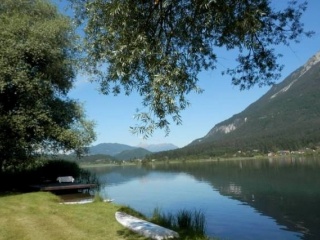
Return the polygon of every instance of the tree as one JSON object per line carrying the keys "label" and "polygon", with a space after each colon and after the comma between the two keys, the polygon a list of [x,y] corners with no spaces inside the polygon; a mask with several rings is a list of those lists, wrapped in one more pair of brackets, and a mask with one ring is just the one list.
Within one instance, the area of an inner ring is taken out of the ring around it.
{"label": "tree", "polygon": [[67,93],[72,87],[76,71],[75,66],[76,52],[74,46],[76,39],[70,20],[58,13],[56,8],[46,0],[1,0],[0,7],[0,172],[7,168],[30,162],[34,157],[43,152],[53,152],[63,150],[74,150],[80,153],[94,138],[93,123],[85,119],[84,113],[81,106],[78,102],[67,97]]}
{"label": "tree", "polygon": [[305,10],[307,3],[299,4],[295,1],[290,2],[287,7],[281,11],[274,10],[268,0],[133,0],[69,0],[72,4],[77,22],[84,28],[85,67],[88,72],[96,76],[95,80],[100,83],[102,92],[106,94],[112,93],[117,95],[121,90],[128,94],[136,90],[143,98],[143,106],[149,108],[149,112],[141,112],[136,116],[142,122],[132,130],[148,135],[156,128],[164,128],[168,131],[169,123],[168,116],[172,116],[173,122],[180,124],[181,120],[179,113],[189,105],[186,95],[192,91],[201,92],[197,85],[199,72],[204,69],[214,69],[217,62],[216,48],[223,48],[227,50],[238,49],[239,53],[237,60],[238,64],[234,69],[227,69],[224,73],[232,75],[232,84],[239,86],[241,90],[246,89],[258,84],[259,86],[271,84],[280,77],[282,66],[277,63],[278,56],[275,52],[273,46],[281,44],[288,45],[291,40],[298,41],[302,35],[310,36],[313,32],[305,32],[299,18]]}

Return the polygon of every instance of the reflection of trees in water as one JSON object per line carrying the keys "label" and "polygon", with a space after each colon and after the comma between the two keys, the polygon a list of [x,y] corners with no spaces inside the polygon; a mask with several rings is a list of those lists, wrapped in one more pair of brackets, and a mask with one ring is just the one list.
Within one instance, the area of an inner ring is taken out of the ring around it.
{"label": "reflection of trees in water", "polygon": [[197,164],[197,163],[162,165],[157,167],[158,170],[175,171],[182,171],[192,175],[198,180],[208,182],[223,195],[236,199],[253,207],[262,214],[272,217],[281,225],[287,226],[289,230],[298,231],[304,234],[304,239],[320,239],[320,174],[320,161],[287,158],[280,160],[251,160],[223,161]]}

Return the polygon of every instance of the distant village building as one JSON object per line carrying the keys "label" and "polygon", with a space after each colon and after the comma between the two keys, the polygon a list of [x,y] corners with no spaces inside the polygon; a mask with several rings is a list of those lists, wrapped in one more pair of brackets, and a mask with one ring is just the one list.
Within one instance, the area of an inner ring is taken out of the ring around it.
{"label": "distant village building", "polygon": [[279,150],[277,153],[277,154],[282,155],[289,155],[290,153],[290,151],[288,150]]}

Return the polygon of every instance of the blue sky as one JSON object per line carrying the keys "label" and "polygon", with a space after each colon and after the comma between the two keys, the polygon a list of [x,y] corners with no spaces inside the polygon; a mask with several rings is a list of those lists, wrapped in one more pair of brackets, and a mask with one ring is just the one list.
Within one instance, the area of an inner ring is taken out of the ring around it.
{"label": "blue sky", "polygon": [[[141,144],[151,144],[172,143],[179,147],[183,147],[192,141],[207,134],[214,125],[242,111],[268,91],[271,87],[255,87],[249,90],[241,91],[236,87],[231,84],[230,77],[221,75],[221,71],[233,65],[235,56],[233,53],[219,50],[220,54],[217,69],[213,71],[203,72],[199,75],[199,81],[198,85],[205,91],[201,94],[189,94],[187,97],[191,104],[188,108],[181,113],[183,124],[178,126],[171,124],[169,136],[166,137],[164,132],[161,130],[156,131],[152,136],[146,140],[138,135],[133,135],[130,131],[130,126],[134,126],[138,123],[133,117],[137,108],[141,109],[141,98],[137,94],[112,96],[101,95],[98,91],[98,85],[88,82],[87,77],[80,75],[78,76],[74,87],[69,94],[70,98],[76,99],[83,103],[86,113],[88,119],[95,121],[96,125],[97,140],[92,145],[100,143],[119,143],[134,146]],[[285,65],[280,82],[293,71],[302,65],[312,56],[320,50],[320,26],[319,22],[320,0],[309,0],[308,8],[302,18],[306,30],[312,30],[316,32],[312,38],[303,38],[299,44],[293,44],[289,47],[277,47],[276,50],[280,53],[284,55],[278,62]],[[288,1],[280,0],[273,0],[277,4],[282,4]],[[64,1],[55,0],[61,7]]]}

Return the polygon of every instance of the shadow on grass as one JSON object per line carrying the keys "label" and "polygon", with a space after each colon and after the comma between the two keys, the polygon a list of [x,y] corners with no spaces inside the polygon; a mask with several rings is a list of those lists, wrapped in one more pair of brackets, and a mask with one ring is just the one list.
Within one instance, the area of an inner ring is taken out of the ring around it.
{"label": "shadow on grass", "polygon": [[20,192],[0,192],[0,198],[5,197],[7,197],[12,196],[19,195],[22,193]]}

